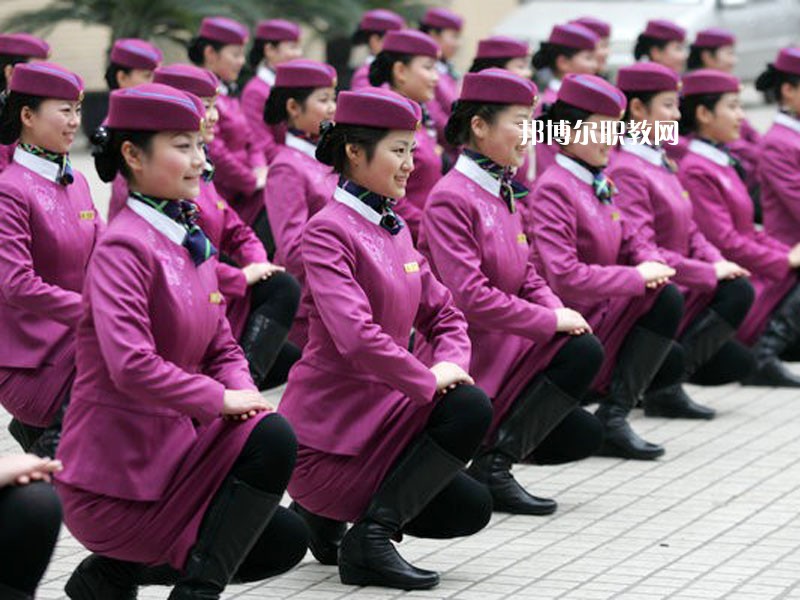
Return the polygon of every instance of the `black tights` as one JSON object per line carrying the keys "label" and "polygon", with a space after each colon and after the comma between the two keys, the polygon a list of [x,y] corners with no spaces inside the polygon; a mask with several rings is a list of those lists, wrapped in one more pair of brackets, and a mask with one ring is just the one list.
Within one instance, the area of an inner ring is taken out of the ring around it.
{"label": "black tights", "polygon": [[[492,508],[491,496],[486,488],[462,471],[413,519],[404,527],[403,532],[418,537],[443,539],[470,535],[484,528],[491,518]],[[426,432],[435,442],[448,452],[466,463],[473,457],[488,429],[492,416],[491,402],[479,387],[461,385],[439,399],[427,423]]]}
{"label": "black tights", "polygon": [[36,482],[23,486],[11,486],[0,489],[0,597],[4,597],[3,592],[4,586],[18,592],[24,593],[32,596],[47,567],[57,540],[62,518],[61,506],[55,491],[49,483]]}
{"label": "black tights", "polygon": [[275,254],[276,246],[274,238],[269,221],[266,209],[264,207],[259,213],[253,223],[252,228],[256,235],[262,243],[267,253],[269,260],[273,259]]}
{"label": "black tights", "polygon": [[[661,291],[652,308],[637,321],[636,326],[646,329],[662,337],[674,339],[682,318],[684,306],[683,296],[677,287],[672,284],[667,284]],[[657,389],[680,382],[684,373],[684,353],[682,347],[675,342],[670,348],[666,357],[650,384],[650,389]]]}

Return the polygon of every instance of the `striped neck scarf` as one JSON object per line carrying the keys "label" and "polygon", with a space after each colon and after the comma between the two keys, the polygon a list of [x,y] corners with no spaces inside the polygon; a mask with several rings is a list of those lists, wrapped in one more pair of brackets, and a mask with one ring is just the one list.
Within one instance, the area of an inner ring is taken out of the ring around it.
{"label": "striped neck scarf", "polygon": [[516,212],[516,202],[524,198],[529,194],[529,190],[521,183],[513,179],[513,174],[510,168],[501,166],[482,154],[472,150],[464,148],[463,152],[467,157],[471,159],[501,184],[501,197],[506,203],[511,213]]}
{"label": "striped neck scarf", "polygon": [[379,195],[343,177],[340,177],[338,186],[355,197],[381,215],[380,226],[385,229],[392,235],[396,235],[400,232],[404,225],[403,221],[397,216],[392,207],[396,202],[392,199]]}
{"label": "striped neck scarf", "polygon": [[19,147],[25,151],[33,155],[44,159],[54,163],[59,166],[59,171],[56,180],[59,184],[66,186],[74,183],[74,176],[70,160],[69,155],[52,152],[38,146],[20,142]]}

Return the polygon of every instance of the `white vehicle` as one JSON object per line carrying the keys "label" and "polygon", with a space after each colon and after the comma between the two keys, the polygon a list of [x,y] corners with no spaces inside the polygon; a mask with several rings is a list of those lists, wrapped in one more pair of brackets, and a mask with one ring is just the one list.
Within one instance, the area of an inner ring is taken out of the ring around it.
{"label": "white vehicle", "polygon": [[633,62],[633,49],[637,37],[649,19],[670,19],[688,30],[687,43],[693,41],[695,32],[710,27],[722,27],[736,34],[739,61],[735,73],[744,80],[753,80],[775,56],[779,48],[798,43],[800,36],[800,0],[593,0],[589,1],[527,0],[495,28],[494,33],[505,35],[528,41],[533,51],[537,49],[540,42],[548,37],[552,26],[583,16],[594,16],[612,23],[611,53],[609,59],[609,68],[613,73],[620,67]]}

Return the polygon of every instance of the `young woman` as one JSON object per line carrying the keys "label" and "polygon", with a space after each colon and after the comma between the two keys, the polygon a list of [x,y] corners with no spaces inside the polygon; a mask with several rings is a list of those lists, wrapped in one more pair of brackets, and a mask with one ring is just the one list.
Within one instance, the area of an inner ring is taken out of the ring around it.
{"label": "young woman", "polygon": [[800,379],[789,371],[780,360],[781,353],[793,351],[800,343],[800,323],[796,316],[800,301],[800,290],[795,269],[800,265],[800,245],[788,245],[755,227],[753,220],[753,205],[743,180],[725,146],[738,138],[744,116],[739,99],[740,82],[736,77],[717,70],[700,69],[687,74],[683,80],[683,97],[681,107],[681,129],[693,135],[688,152],[682,161],[679,175],[692,200],[695,220],[705,236],[719,248],[725,258],[740,264],[752,273],[751,280],[756,292],[756,299],[752,309],[738,331],[738,339],[752,347],[757,367],[745,384],[800,387]]}
{"label": "young woman", "polygon": [[354,91],[371,86],[369,79],[370,66],[376,56],[382,49],[383,39],[387,32],[399,30],[406,27],[405,19],[391,10],[381,9],[373,9],[365,12],[362,16],[357,29],[352,36],[352,46],[367,45],[369,53],[365,62],[353,72],[350,83],[350,89]]}
{"label": "young woman", "polygon": [[216,274],[216,251],[194,220],[197,207],[188,199],[197,197],[204,161],[201,127],[206,109],[197,97],[158,83],[112,92],[107,125],[110,134],[95,158],[100,178],[110,181],[120,169],[126,176],[131,194],[127,205],[100,239],[88,271],[84,300],[86,313],[77,336],[78,373],[58,455],[65,466],[55,482],[64,507],[64,522],[75,537],[94,553],[80,564],[65,586],[70,599],[135,597],[138,584],[157,581],[175,584],[169,599],[218,598],[230,580],[253,581],[290,569],[306,552],[304,527],[296,516],[278,506],[295,463],[296,441],[290,426],[270,409],[253,385],[245,359],[230,333]]}
{"label": "young woman", "polygon": [[634,50],[634,56],[637,61],[646,60],[657,63],[669,68],[678,73],[682,73],[686,67],[688,53],[686,47],[686,30],[672,21],[661,19],[655,19],[647,22],[645,30],[638,36]]}
{"label": "young woman", "polygon": [[[545,69],[549,70],[552,76],[544,92],[536,114],[537,117],[548,110],[556,100],[563,78],[568,74],[595,74],[597,70],[596,50],[599,39],[592,30],[577,24],[555,25],[547,42],[542,42],[539,50],[533,55],[532,64],[537,71]],[[554,162],[558,149],[558,143],[537,143],[535,149],[536,176],[543,174]],[[521,170],[517,173],[517,180],[530,187],[534,182],[530,179],[522,179],[526,174]]]}
{"label": "young woman", "polygon": [[574,20],[570,23],[580,25],[594,32],[598,36],[598,41],[595,52],[597,64],[597,69],[596,74],[602,76],[606,75],[607,69],[608,58],[610,54],[610,41],[612,30],[610,23],[594,17],[586,16]]}
{"label": "young woman", "polygon": [[230,204],[246,224],[253,227],[270,255],[274,252],[274,246],[265,209],[264,190],[266,184],[267,168],[263,150],[251,130],[238,99],[234,95],[236,83],[245,60],[244,47],[248,38],[247,28],[241,23],[222,17],[210,17],[203,20],[197,37],[191,41],[188,52],[191,62],[209,70],[221,81],[221,94],[217,102],[219,117],[213,142],[209,146],[209,155],[215,165],[216,173],[215,185],[220,193]]}
{"label": "young woman", "polygon": [[[467,373],[470,344],[464,319],[446,288],[436,280],[423,257],[414,249],[407,225],[391,210],[395,200],[402,197],[413,166],[413,141],[422,116],[418,103],[388,90],[374,89],[339,94],[334,127],[324,130],[316,156],[342,176],[331,202],[310,220],[303,237],[309,319],[309,343],[293,369],[279,409],[295,427],[299,438],[298,464],[289,487],[296,509],[309,523],[312,553],[324,564],[338,564],[341,582],[351,585],[376,585],[406,589],[428,589],[438,584],[439,574],[412,566],[401,557],[390,541],[406,534],[440,539],[469,535],[485,527],[491,513],[491,498],[484,487],[461,471],[477,449],[491,421],[491,403]],[[411,326],[432,345],[432,363],[423,363],[408,351]],[[345,534],[345,522],[356,522]]]}
{"label": "young woman", "polygon": [[[321,123],[332,120],[335,110],[336,73],[332,66],[309,60],[297,60],[279,65],[275,85],[266,106],[265,119],[270,125],[280,125],[287,128],[286,141],[280,148],[271,167],[266,190],[266,200],[276,244],[276,259],[304,288],[305,280],[301,242],[303,229],[310,218],[320,210],[330,199],[336,186],[337,177],[328,166],[318,161],[315,154]],[[292,342],[302,349],[306,345],[308,330],[307,307],[301,307],[290,334]]]}
{"label": "young woman", "polygon": [[[510,475],[511,465],[529,456],[549,436],[565,448],[564,455],[574,457],[578,448],[587,450],[582,458],[599,449],[602,431],[596,418],[577,406],[603,363],[602,347],[581,315],[563,305],[530,263],[530,252],[517,206],[528,191],[512,181],[511,171],[522,163],[526,147],[520,145],[522,122],[531,119],[538,92],[534,83],[496,67],[465,75],[462,91],[446,127],[450,143],[463,149],[453,169],[432,188],[423,219],[419,243],[437,277],[451,290],[456,304],[467,318],[473,351],[469,370],[478,385],[493,399],[494,419],[483,446],[468,472],[490,488],[495,511],[539,515],[555,512],[556,502],[532,496]],[[575,413],[569,423],[580,423],[584,426],[559,429],[566,416]]]}
{"label": "young woman", "polygon": [[625,94],[601,78],[591,75],[569,75],[563,82],[556,102],[545,117],[555,122],[566,121],[571,127],[571,139],[562,146],[555,165],[538,180],[534,193],[535,211],[530,212],[536,266],[545,276],[550,286],[566,305],[582,313],[605,347],[606,359],[593,387],[600,395],[600,406],[596,413],[606,430],[601,454],[646,460],[657,458],[664,453],[663,447],[643,440],[630,427],[626,417],[658,375],[662,386],[673,384],[681,376],[658,373],[674,345],[673,340],[681,318],[683,305],[682,296],[674,285],[666,285],[675,272],[656,248],[640,238],[614,202],[615,187],[603,170],[608,163],[612,142],[598,134],[594,140],[588,133],[592,123],[597,130],[622,118],[626,105]]}
{"label": "young woman", "polygon": [[[753,302],[754,292],[746,277],[749,273],[738,265],[723,259],[722,255],[700,232],[693,219],[692,204],[677,175],[675,168],[661,147],[641,143],[629,137],[625,139],[612,159],[609,173],[619,191],[615,200],[639,235],[656,246],[676,273],[674,280],[684,295],[685,311],[679,330],[679,344],[684,359],[673,367],[683,372],[684,381],[709,362],[734,335]],[[678,98],[681,82],[677,73],[657,63],[643,62],[619,69],[618,86],[626,95],[628,102],[625,122],[638,126],[639,130],[656,129],[656,122],[677,121],[680,117]],[[671,386],[652,389],[644,398],[645,415],[678,418],[710,419],[715,415],[713,410],[693,402],[678,382]]]}
{"label": "young woman", "polygon": [[[427,105],[437,129],[438,142],[445,148],[446,142],[444,131],[445,125],[450,114],[453,102],[458,98],[460,83],[460,77],[456,72],[452,61],[460,47],[460,37],[464,22],[461,16],[445,8],[435,7],[427,10],[420,23],[420,31],[429,35],[436,42],[440,49],[440,59],[436,62],[436,67],[439,74],[439,80],[436,86],[434,99]],[[448,148],[448,160],[455,157],[456,152],[455,148]]]}
{"label": "young woman", "polygon": [[423,116],[422,125],[415,135],[414,169],[409,178],[406,188],[406,195],[397,205],[397,211],[406,223],[415,243],[428,194],[442,173],[442,149],[437,143],[436,126],[425,105],[433,99],[439,76],[436,67],[440,49],[431,37],[419,31],[403,30],[389,32],[384,39],[383,48],[370,66],[370,81],[374,87],[388,84],[391,89],[421,106]]}
{"label": "young woman", "polygon": [[800,161],[800,65],[800,49],[791,47],[780,50],[776,59],[756,81],[757,90],[772,93],[779,103],[779,111],[775,116],[773,124],[763,139],[757,171],[760,180],[765,232],[789,247],[800,243]]}
{"label": "young woman", "polygon": [[[24,33],[0,34],[0,93],[8,93],[8,88],[15,65],[28,62],[33,59],[47,60],[50,52],[50,46],[43,39]],[[0,144],[0,173],[12,162],[15,145],[11,144]]]}
{"label": "young woman", "polygon": [[0,457],[0,561],[0,596],[5,600],[32,600],[38,585],[48,565],[57,541],[61,523],[61,506],[55,491],[49,484],[52,474],[62,469],[59,461],[28,455],[11,455]]}
{"label": "young woman", "polygon": [[87,264],[104,225],[92,201],[89,186],[83,175],[71,168],[69,152],[80,126],[83,83],[80,77],[55,64],[38,62],[16,65],[0,120],[0,143],[16,145],[12,162],[0,176],[0,339],[0,402],[14,418],[9,429],[25,450],[53,458],[59,439],[62,419],[75,372],[75,337],[78,321],[83,312],[81,298]]}
{"label": "young woman", "polygon": [[[143,40],[137,39],[120,39],[115,42],[112,48],[109,65],[105,75],[105,80],[110,90],[132,87],[140,84],[152,82],[155,70],[159,67],[163,59],[161,51],[155,46]],[[123,207],[128,195],[127,185],[123,176],[119,173],[112,183],[112,189],[108,212],[108,220],[111,221]]]}
{"label": "young woman", "polygon": [[[217,262],[217,274],[221,292],[226,301],[228,319],[235,338],[239,340],[249,365],[254,382],[260,390],[285,383],[289,369],[299,356],[299,348],[285,342],[299,303],[300,289],[293,277],[286,273],[284,268],[269,262],[263,246],[251,228],[244,224],[226,201],[217,193],[213,183],[213,165],[207,165],[196,202],[199,212],[197,223],[226,260]],[[217,117],[216,104],[218,82],[215,76],[207,70],[190,65],[173,65],[156,70],[155,81],[198,96],[204,104],[206,111],[203,140],[206,145],[212,141]]]}
{"label": "young woman", "polygon": [[273,19],[258,22],[254,42],[249,54],[249,65],[255,72],[255,76],[242,88],[241,105],[253,137],[262,148],[267,164],[271,163],[278,151],[279,145],[283,143],[286,129],[275,126],[268,126],[264,121],[264,111],[271,89],[274,85],[276,68],[282,63],[299,58],[302,53],[300,45],[300,27],[295,23],[281,19]]}

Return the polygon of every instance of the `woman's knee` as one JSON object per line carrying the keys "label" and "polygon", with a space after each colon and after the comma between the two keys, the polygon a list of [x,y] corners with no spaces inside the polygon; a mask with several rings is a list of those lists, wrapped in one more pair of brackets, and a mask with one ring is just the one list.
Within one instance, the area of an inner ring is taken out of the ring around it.
{"label": "woman's knee", "polygon": [[739,278],[732,280],[720,282],[710,308],[716,312],[728,323],[735,328],[739,326],[747,315],[755,299],[755,291],[750,281],[746,278]]}
{"label": "woman's knee", "polygon": [[297,439],[291,426],[284,417],[276,413],[271,413],[261,419],[251,432],[233,470],[237,476],[257,488],[282,493],[288,483],[295,465],[297,449]]}
{"label": "woman's knee", "polygon": [[603,427],[595,415],[581,408],[576,408],[567,415],[551,432],[534,451],[529,458],[530,462],[542,465],[552,465],[578,461],[595,454],[599,449],[603,440]]}
{"label": "woman's knee", "polygon": [[447,413],[449,420],[457,420],[463,433],[481,439],[491,424],[493,412],[491,401],[482,389],[473,385],[460,385],[448,393],[440,400],[442,411]]}
{"label": "woman's knee", "polygon": [[299,305],[302,291],[300,286],[296,279],[287,272],[280,272],[274,274],[266,280],[258,282],[253,286],[251,294],[251,304],[255,310],[265,306],[269,307],[275,318],[288,319],[288,323],[283,323],[289,328]]}
{"label": "woman's knee", "polygon": [[640,320],[640,324],[651,331],[665,337],[674,337],[676,333],[682,317],[684,308],[684,300],[682,294],[675,284],[668,284],[662,288],[655,302],[649,312]]}
{"label": "woman's knee", "polygon": [[6,515],[2,520],[5,527],[10,527],[13,523],[13,528],[27,533],[40,539],[51,536],[54,542],[57,537],[62,520],[62,509],[60,501],[52,485],[44,482],[34,482],[24,486],[9,488],[3,492],[2,512]]}
{"label": "woman's knee", "polygon": [[589,387],[600,369],[605,357],[604,349],[598,338],[593,335],[588,334],[570,338],[564,346],[558,352],[546,370],[547,377],[561,389],[572,396],[582,396]]}

